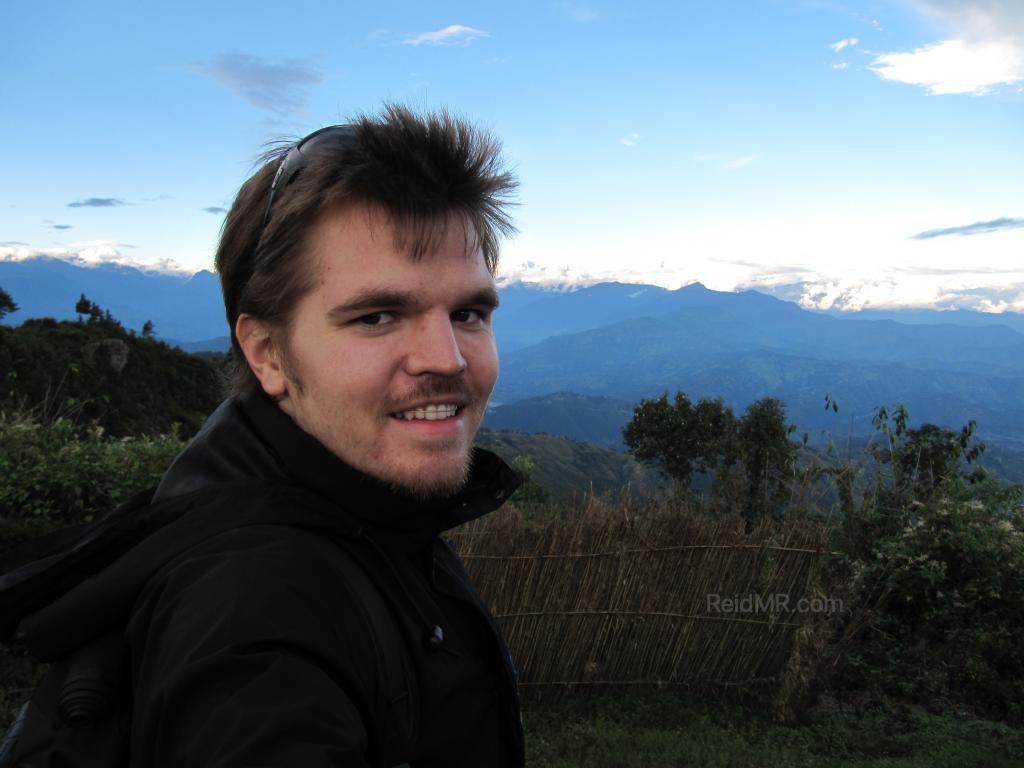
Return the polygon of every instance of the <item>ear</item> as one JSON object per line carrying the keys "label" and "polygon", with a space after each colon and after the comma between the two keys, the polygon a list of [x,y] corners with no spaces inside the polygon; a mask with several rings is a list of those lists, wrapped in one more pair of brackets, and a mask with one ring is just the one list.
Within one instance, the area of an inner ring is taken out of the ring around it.
{"label": "ear", "polygon": [[239,315],[235,327],[235,335],[253,373],[260,382],[267,395],[275,399],[283,397],[288,392],[288,380],[285,374],[279,350],[269,327],[262,321],[244,313]]}

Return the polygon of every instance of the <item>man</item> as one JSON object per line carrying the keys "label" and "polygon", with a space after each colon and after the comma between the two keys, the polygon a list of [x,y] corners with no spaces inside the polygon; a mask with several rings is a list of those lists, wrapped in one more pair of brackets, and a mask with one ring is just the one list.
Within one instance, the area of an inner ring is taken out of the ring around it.
{"label": "man", "polygon": [[[152,497],[57,554],[83,581],[65,593],[47,583],[35,592],[49,595],[22,623],[30,648],[56,661],[50,700],[37,694],[35,726],[28,725],[20,747],[56,740],[79,759],[113,742],[132,766],[521,766],[524,760],[515,675],[499,631],[440,532],[499,507],[515,487],[515,475],[496,457],[471,445],[499,370],[490,317],[498,302],[494,281],[499,236],[513,230],[504,208],[515,185],[489,137],[446,115],[419,116],[391,106],[381,116],[323,129],[276,153],[243,185],[226,219],[216,259],[233,338],[234,391],[170,468]],[[117,723],[102,734],[66,735],[75,719]]]}

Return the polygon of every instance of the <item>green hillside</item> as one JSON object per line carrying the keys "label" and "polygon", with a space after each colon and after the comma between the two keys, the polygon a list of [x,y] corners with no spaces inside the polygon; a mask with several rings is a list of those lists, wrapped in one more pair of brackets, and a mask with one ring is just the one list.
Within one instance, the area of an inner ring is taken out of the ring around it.
{"label": "green hillside", "polygon": [[63,416],[80,425],[95,424],[116,437],[165,434],[177,427],[185,437],[194,433],[223,397],[224,387],[218,361],[208,361],[186,353],[152,337],[127,330],[114,319],[97,312],[86,321],[62,321],[46,318],[26,321],[17,327],[0,327],[0,408],[8,413],[23,412],[47,422]]}
{"label": "green hillside", "polygon": [[618,493],[624,490],[635,496],[648,496],[668,488],[668,481],[656,471],[636,462],[631,455],[562,437],[547,434],[483,430],[477,436],[477,444],[496,453],[510,463],[516,456],[529,456],[536,465],[532,477],[554,496],[563,496],[592,491],[597,494]]}
{"label": "green hillside", "polygon": [[507,430],[527,432],[542,432],[567,437],[619,451],[625,451],[626,447],[622,437],[622,430],[632,417],[634,402],[582,395],[571,392],[560,392],[553,394],[495,406],[488,409],[484,421],[484,427],[494,430]]}

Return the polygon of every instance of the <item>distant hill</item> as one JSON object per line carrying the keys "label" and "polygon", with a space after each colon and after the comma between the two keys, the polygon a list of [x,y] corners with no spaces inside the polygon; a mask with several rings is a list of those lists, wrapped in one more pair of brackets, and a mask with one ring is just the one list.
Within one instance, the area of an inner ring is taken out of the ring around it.
{"label": "distant hill", "polygon": [[655,470],[637,463],[630,455],[552,435],[503,432],[481,429],[475,443],[496,453],[508,462],[521,455],[532,457],[535,464],[534,478],[553,496],[560,497],[592,491],[597,494],[618,493],[626,490],[634,496],[650,496],[669,487],[668,481]]}
{"label": "distant hill", "polygon": [[692,398],[721,397],[737,411],[759,397],[774,396],[786,401],[791,420],[807,430],[836,429],[835,417],[823,412],[826,393],[841,403],[843,427],[866,435],[875,406],[904,401],[915,421],[930,421],[958,428],[970,418],[978,419],[982,436],[1011,442],[1024,440],[1024,335],[1003,326],[906,325],[889,321],[841,320],[804,310],[762,294],[748,293],[718,294],[702,308],[680,310],[658,317],[627,320],[586,331],[555,337],[505,355],[494,399],[504,404],[564,391],[631,401],[681,389]]}
{"label": "distant hill", "polygon": [[987,325],[1002,325],[1024,334],[1024,313],[1009,311],[998,313],[985,313],[969,310],[946,310],[912,309],[887,310],[879,309],[864,309],[855,312],[836,310],[829,310],[825,314],[842,319],[890,320],[906,324],[949,325],[961,325],[969,327],[977,327]]}
{"label": "distant hill", "polygon": [[484,419],[484,427],[494,430],[510,430],[535,433],[545,433],[590,443],[613,450],[622,451],[626,449],[622,436],[622,430],[632,417],[634,403],[608,398],[587,396],[569,392],[560,392],[549,395],[496,406],[489,408]]}
{"label": "distant hill", "polygon": [[[495,317],[495,327],[503,353],[535,344],[553,336],[569,335],[628,319],[660,314],[663,310],[657,301],[683,295],[659,287],[616,283],[603,283],[571,291],[544,291],[517,282],[502,288],[502,305]],[[692,288],[686,291],[686,296],[698,296]]]}
{"label": "distant hill", "polygon": [[77,319],[73,308],[81,294],[108,310],[127,328],[140,331],[147,320],[153,321],[157,335],[162,339],[178,341],[198,341],[228,336],[218,277],[209,271],[201,271],[191,275],[151,271],[121,265],[79,266],[60,259],[40,257],[21,261],[0,261],[0,284],[14,299],[20,309],[3,319],[6,325],[16,325],[29,318],[50,317],[59,320]]}
{"label": "distant hill", "polygon": [[230,336],[225,336],[221,337],[189,342],[167,339],[168,343],[175,344],[185,351],[193,353],[203,353],[208,352],[221,353],[228,352],[231,347],[231,340]]}

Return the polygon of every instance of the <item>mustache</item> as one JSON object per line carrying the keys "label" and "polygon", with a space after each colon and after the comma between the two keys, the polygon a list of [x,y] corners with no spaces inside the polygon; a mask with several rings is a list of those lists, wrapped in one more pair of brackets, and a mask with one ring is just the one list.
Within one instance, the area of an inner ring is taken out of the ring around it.
{"label": "mustache", "polygon": [[426,378],[418,381],[412,390],[400,396],[389,395],[384,401],[384,410],[389,413],[399,412],[407,409],[411,404],[441,396],[457,396],[464,400],[466,405],[475,405],[478,398],[474,398],[466,381],[462,375],[452,377],[433,374],[428,374]]}

